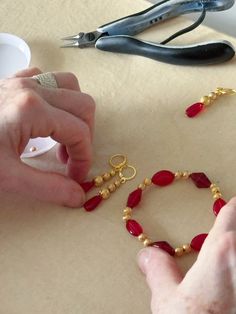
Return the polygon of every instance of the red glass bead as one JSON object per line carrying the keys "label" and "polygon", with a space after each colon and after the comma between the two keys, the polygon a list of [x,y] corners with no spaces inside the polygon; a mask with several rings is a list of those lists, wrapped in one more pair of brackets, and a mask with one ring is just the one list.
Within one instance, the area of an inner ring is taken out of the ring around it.
{"label": "red glass bead", "polygon": [[80,185],[84,191],[84,192],[88,192],[93,186],[94,188],[94,183],[95,185],[94,181],[88,181],[86,182],[80,183]]}
{"label": "red glass bead", "polygon": [[127,207],[133,208],[134,207],[138,205],[141,200],[142,194],[142,190],[139,188],[135,190],[131,193],[129,195],[127,202]]}
{"label": "red glass bead", "polygon": [[188,117],[191,118],[195,117],[197,115],[204,110],[205,105],[203,103],[199,102],[195,103],[187,108],[185,112]]}
{"label": "red glass bead", "polygon": [[216,200],[213,205],[213,211],[216,216],[217,216],[223,206],[227,204],[226,203],[225,200],[224,200],[220,198]]}
{"label": "red glass bead", "polygon": [[129,233],[134,236],[137,237],[142,233],[143,233],[143,230],[141,226],[137,221],[133,220],[128,220],[126,223],[126,227]]}
{"label": "red glass bead", "polygon": [[159,241],[157,242],[153,242],[151,245],[151,246],[161,249],[165,251],[172,256],[176,255],[175,254],[175,250],[174,249],[168,242],[164,241]]}
{"label": "red glass bead", "polygon": [[196,236],[192,239],[191,244],[192,249],[194,249],[196,251],[200,251],[203,244],[205,240],[208,235],[209,234],[200,234]]}
{"label": "red glass bead", "polygon": [[84,207],[86,211],[91,211],[95,209],[100,203],[103,199],[101,195],[97,195],[93,197],[84,203],[83,207]]}
{"label": "red glass bead", "polygon": [[154,174],[152,178],[152,182],[156,185],[160,186],[164,186],[168,185],[172,183],[175,177],[174,173],[171,172],[167,170],[163,170]]}
{"label": "red glass bead", "polygon": [[189,175],[191,176],[190,177],[193,181],[195,185],[199,188],[209,188],[211,184],[211,182],[208,178],[204,173],[193,173]]}

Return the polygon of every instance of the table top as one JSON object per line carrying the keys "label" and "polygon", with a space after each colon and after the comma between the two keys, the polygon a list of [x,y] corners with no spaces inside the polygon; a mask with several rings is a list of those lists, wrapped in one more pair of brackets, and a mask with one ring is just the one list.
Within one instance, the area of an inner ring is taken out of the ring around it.
{"label": "table top", "polygon": [[[236,109],[234,96],[224,97],[199,118],[189,119],[184,115],[185,108],[219,86],[235,88],[236,59],[221,65],[201,67],[184,67],[166,64],[141,57],[103,52],[96,49],[59,49],[60,38],[81,31],[93,31],[100,25],[148,7],[148,3],[141,0],[68,1],[56,0],[48,1],[2,0],[0,6],[1,30],[20,36],[28,42],[32,51],[32,66],[38,66],[44,71],[72,71],[78,76],[82,90],[92,95],[97,103],[93,166],[89,175],[90,179],[108,169],[107,161],[111,155],[118,153],[126,154],[130,163],[137,168],[137,177],[123,186],[94,212],[88,213],[81,209],[70,209],[44,203],[14,195],[1,193],[0,228],[0,294],[1,312],[5,314],[52,313],[63,314],[150,313],[150,295],[143,276],[136,265],[136,256],[142,245],[128,234],[122,221],[122,212],[128,195],[143,179],[162,169],[176,170],[188,170],[192,172],[205,172],[211,180],[219,184],[226,200],[235,195],[236,177],[236,165],[234,153],[236,149],[236,130],[235,125]],[[182,182],[148,193],[134,215],[142,224],[146,232],[155,240],[166,240],[174,246],[187,242],[196,234],[208,232],[214,221],[211,195],[207,189],[198,190],[193,184]],[[145,31],[138,37],[158,42],[190,23],[184,19],[177,18]],[[235,44],[235,40],[202,25],[193,32],[175,40],[176,44],[187,44],[215,39],[226,39]],[[54,149],[44,155],[28,161],[31,166],[63,172],[64,168],[56,161]],[[178,260],[182,270],[186,271],[197,258],[195,253]]]}

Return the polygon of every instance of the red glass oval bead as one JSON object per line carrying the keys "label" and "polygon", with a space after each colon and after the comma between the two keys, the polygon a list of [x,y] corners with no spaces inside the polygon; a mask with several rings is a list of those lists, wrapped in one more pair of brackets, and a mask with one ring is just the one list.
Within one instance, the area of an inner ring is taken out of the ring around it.
{"label": "red glass oval bead", "polygon": [[133,220],[128,220],[126,223],[126,227],[129,233],[134,236],[137,237],[142,233],[143,233],[143,230],[141,226],[137,221]]}
{"label": "red glass oval bead", "polygon": [[226,205],[226,201],[220,198],[216,200],[213,205],[213,211],[216,216],[217,216],[223,206]]}
{"label": "red glass oval bead", "polygon": [[209,234],[200,234],[196,236],[192,239],[191,244],[192,249],[194,249],[196,251],[200,251],[203,244],[205,240],[208,235]]}
{"label": "red glass oval bead", "polygon": [[127,207],[133,208],[134,207],[138,205],[141,200],[142,194],[142,190],[139,188],[135,190],[131,193],[129,195],[127,202]]}
{"label": "red glass oval bead", "polygon": [[187,108],[185,112],[188,117],[191,118],[195,117],[197,115],[204,110],[205,105],[203,103],[199,102],[195,103]]}
{"label": "red glass oval bead", "polygon": [[174,249],[168,242],[164,241],[160,241],[156,242],[151,243],[150,247],[151,246],[161,249],[165,251],[170,255],[173,256],[175,255],[175,251]]}
{"label": "red glass oval bead", "polygon": [[85,202],[83,206],[86,211],[91,211],[95,209],[100,203],[103,199],[101,195],[97,195],[93,197],[92,198]]}
{"label": "red glass oval bead", "polygon": [[208,178],[204,173],[194,173],[190,174],[190,177],[194,183],[198,188],[209,188],[211,184],[211,182]]}
{"label": "red glass oval bead", "polygon": [[161,186],[165,186],[170,184],[174,181],[175,177],[174,173],[171,172],[167,170],[162,170],[154,174],[152,178],[152,182],[156,185]]}
{"label": "red glass oval bead", "polygon": [[80,184],[80,185],[84,191],[84,192],[88,192],[92,187],[94,187],[95,184],[94,181],[89,181],[81,183]]}

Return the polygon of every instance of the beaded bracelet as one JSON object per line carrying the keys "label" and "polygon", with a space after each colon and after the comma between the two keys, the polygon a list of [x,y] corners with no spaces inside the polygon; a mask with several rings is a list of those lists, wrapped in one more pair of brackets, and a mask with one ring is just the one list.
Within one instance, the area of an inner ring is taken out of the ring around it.
{"label": "beaded bracelet", "polygon": [[208,234],[207,233],[203,233],[196,236],[192,239],[190,244],[188,243],[174,249],[168,242],[164,241],[153,241],[149,239],[147,235],[143,233],[143,229],[141,225],[135,220],[131,219],[133,208],[137,206],[140,202],[142,197],[143,192],[145,189],[153,184],[161,187],[166,186],[170,184],[175,180],[182,179],[186,179],[190,178],[198,188],[210,188],[212,193],[213,199],[215,200],[213,206],[213,213],[217,216],[222,207],[226,204],[225,200],[222,197],[222,195],[218,186],[210,181],[208,177],[202,172],[198,173],[190,173],[186,171],[182,172],[178,171],[174,173],[168,170],[161,170],[153,175],[151,179],[147,178],[140,184],[136,190],[129,194],[127,202],[126,207],[123,211],[123,220],[126,224],[126,228],[131,235],[138,238],[142,242],[145,247],[150,246],[162,249],[168,253],[172,256],[181,256],[185,253],[188,253],[192,251],[192,249],[199,252]]}

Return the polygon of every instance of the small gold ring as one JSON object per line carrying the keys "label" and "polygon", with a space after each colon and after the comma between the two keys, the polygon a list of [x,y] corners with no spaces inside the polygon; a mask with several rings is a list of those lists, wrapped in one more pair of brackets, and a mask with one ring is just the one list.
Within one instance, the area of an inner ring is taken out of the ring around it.
{"label": "small gold ring", "polygon": [[125,176],[123,173],[123,169],[120,170],[119,172],[119,176],[123,182],[125,182],[134,178],[135,177],[137,172],[135,167],[131,166],[132,165],[127,165],[124,169],[127,170],[125,169],[130,169],[134,172],[129,176]]}
{"label": "small gold ring", "polygon": [[[120,154],[116,154],[114,155],[110,158],[109,163],[116,171],[118,171],[124,167],[127,163],[127,157],[124,155]],[[118,160],[121,159],[121,162],[117,161]],[[119,163],[114,162],[116,161]]]}

